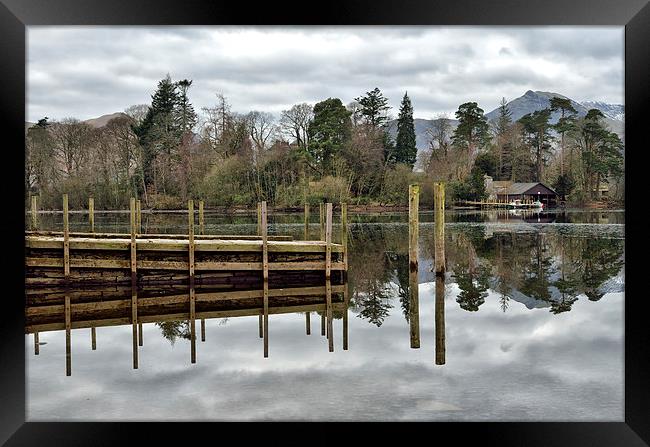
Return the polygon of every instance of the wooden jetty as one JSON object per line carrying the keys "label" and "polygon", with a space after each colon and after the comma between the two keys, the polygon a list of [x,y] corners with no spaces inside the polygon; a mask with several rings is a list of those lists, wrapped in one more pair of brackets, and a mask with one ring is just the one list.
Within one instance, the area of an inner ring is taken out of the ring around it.
{"label": "wooden jetty", "polygon": [[[68,222],[67,195],[64,195],[63,210],[64,227],[62,232],[32,230],[25,233],[26,287],[41,287],[116,284],[129,284],[133,278],[139,286],[180,283],[187,284],[192,278],[196,285],[211,284],[239,288],[260,288],[265,280],[271,288],[280,285],[311,285],[323,281],[325,276],[339,283],[347,266],[347,244],[332,242],[331,237],[314,240],[295,241],[289,236],[266,235],[266,203],[262,202],[258,208],[258,235],[195,235],[193,201],[188,203],[188,234],[141,234],[140,206],[136,207],[135,199],[131,200],[131,234],[118,233],[70,232]],[[321,227],[331,236],[332,216],[331,211],[321,221]],[[203,207],[200,203],[199,211],[200,233],[204,230]],[[346,240],[347,222],[343,222],[343,240]],[[91,230],[94,230],[94,221],[90,213]],[[32,203],[32,213],[36,209]]]}

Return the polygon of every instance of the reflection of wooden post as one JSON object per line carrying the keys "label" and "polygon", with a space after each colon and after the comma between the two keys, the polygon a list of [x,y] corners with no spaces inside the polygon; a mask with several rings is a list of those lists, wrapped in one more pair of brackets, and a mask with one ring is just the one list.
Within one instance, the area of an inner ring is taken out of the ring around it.
{"label": "reflection of wooden post", "polygon": [[304,208],[304,240],[309,240],[309,215],[310,211],[309,204],[305,201]]}
{"label": "reflection of wooden post", "polygon": [[418,247],[419,225],[419,185],[413,184],[409,186],[409,312],[410,334],[410,344],[411,348],[420,348],[419,316],[419,307],[418,266]]}
{"label": "reflection of wooden post", "polygon": [[268,357],[268,309],[269,305],[268,274],[269,265],[268,264],[267,216],[267,205],[265,200],[261,204],[261,221],[262,243],[262,253],[263,275],[263,302],[264,322],[263,326],[264,336],[264,358]]}
{"label": "reflection of wooden post", "polygon": [[333,214],[332,203],[326,203],[326,228],[325,232],[326,250],[325,268],[326,290],[327,320],[327,328],[329,352],[333,352],[334,349],[333,344],[333,324],[331,288],[331,263],[332,241],[332,216]]}
{"label": "reflection of wooden post", "polygon": [[139,322],[138,325],[138,344],[141,348],[143,345],[143,327],[142,323]]}
{"label": "reflection of wooden post", "polygon": [[193,286],[193,282],[192,280],[189,292],[190,312],[190,333],[191,355],[191,362],[192,364],[196,363],[196,345],[195,322],[195,290]]}
{"label": "reflection of wooden post", "polygon": [[342,202],[341,207],[341,224],[342,228],[341,239],[343,247],[344,274],[348,273],[347,272],[348,266],[348,254],[347,243],[348,239],[347,216],[347,204]]}
{"label": "reflection of wooden post", "polygon": [[32,196],[31,199],[31,220],[32,230],[35,231],[38,229],[37,220],[37,200],[36,196]]}
{"label": "reflection of wooden post", "polygon": [[440,365],[445,364],[445,355],[446,351],[445,344],[445,291],[444,276],[436,276],[435,299],[435,334],[436,338],[435,345],[435,364]]}
{"label": "reflection of wooden post", "polygon": [[195,264],[195,251],[194,228],[194,202],[190,199],[188,202],[188,247],[189,287],[189,303],[190,307],[189,311],[190,315],[190,331],[191,353],[191,362],[192,364],[196,363],[196,350],[195,317],[195,291],[194,286]]}
{"label": "reflection of wooden post", "polygon": [[201,321],[201,341],[204,342],[205,342],[205,319],[202,318],[200,321]]}
{"label": "reflection of wooden post", "polygon": [[345,282],[344,295],[344,299],[345,311],[343,315],[343,350],[348,350],[348,310],[349,306],[348,293],[348,286]]}
{"label": "reflection of wooden post", "polygon": [[35,355],[39,355],[39,348],[40,350],[39,341],[39,334],[38,332],[34,332],[34,353]]}
{"label": "reflection of wooden post", "polygon": [[93,327],[91,329],[91,348],[92,350],[96,350],[96,329],[97,328]]}
{"label": "reflection of wooden post", "polygon": [[88,200],[88,204],[89,222],[91,230],[91,233],[94,233],[94,198],[90,197]]}
{"label": "reflection of wooden post", "polygon": [[306,320],[306,335],[310,335],[311,333],[311,314],[310,312],[306,312],[305,314]]}
{"label": "reflection of wooden post", "polygon": [[64,305],[65,321],[66,343],[66,376],[71,376],[71,309],[70,298],[66,293]]}
{"label": "reflection of wooden post", "polygon": [[137,304],[137,286],[135,281],[132,281],[132,298],[131,307],[132,313],[131,317],[132,321],[132,340],[133,362],[133,369],[138,369],[138,342],[137,338],[138,332],[137,319],[138,321]]}
{"label": "reflection of wooden post", "polygon": [[319,205],[320,221],[319,219],[320,225],[320,239],[318,240],[324,241],[325,239],[325,227],[324,210],[324,206],[322,202]]}
{"label": "reflection of wooden post", "polygon": [[436,275],[444,275],[446,267],[445,264],[444,231],[445,219],[444,215],[445,197],[445,186],[444,182],[434,182],[434,216],[435,228],[434,239],[435,251],[434,255],[435,261],[435,271]]}
{"label": "reflection of wooden post", "polygon": [[259,338],[263,338],[264,334],[263,325],[264,318],[263,320],[263,314],[262,312],[259,316]]}
{"label": "reflection of wooden post", "polygon": [[68,194],[63,194],[63,215],[64,237],[63,245],[64,251],[64,275],[67,284],[70,273],[69,250],[69,230],[68,207]]}
{"label": "reflection of wooden post", "polygon": [[130,200],[130,222],[131,244],[130,251],[131,257],[130,261],[131,265],[131,273],[133,285],[135,288],[136,276],[136,205],[135,198],[132,197]]}
{"label": "reflection of wooden post", "polygon": [[325,317],[325,313],[321,314],[321,335],[324,336],[326,335],[326,326]]}
{"label": "reflection of wooden post", "polygon": [[204,201],[200,200],[202,201],[199,201],[199,226],[200,234],[203,235],[204,233]]}

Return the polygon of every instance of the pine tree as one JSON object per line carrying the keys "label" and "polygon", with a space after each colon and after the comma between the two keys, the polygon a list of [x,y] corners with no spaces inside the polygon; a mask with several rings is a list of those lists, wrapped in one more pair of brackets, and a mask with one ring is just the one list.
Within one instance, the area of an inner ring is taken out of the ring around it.
{"label": "pine tree", "polygon": [[483,109],[480,108],[476,102],[469,102],[460,105],[455,115],[459,122],[453,134],[452,141],[453,145],[457,148],[464,151],[467,158],[468,168],[469,168],[478,149],[484,147],[488,144],[489,136],[489,127]]}
{"label": "pine tree", "polygon": [[397,124],[396,151],[396,162],[408,164],[412,168],[415,163],[417,155],[416,138],[413,116],[413,108],[410,99],[405,92],[401,105]]}
{"label": "pine tree", "polygon": [[369,92],[367,92],[365,96],[356,98],[355,99],[361,106],[360,114],[365,119],[366,123],[374,127],[382,127],[387,123],[388,119],[386,112],[390,109],[387,98],[384,97],[380,90],[377,87]]}
{"label": "pine tree", "polygon": [[189,101],[187,94],[189,88],[192,84],[192,80],[184,79],[176,83],[179,90],[177,98],[176,112],[177,124],[180,128],[181,132],[191,131],[197,123],[197,115],[192,105]]}
{"label": "pine tree", "polygon": [[505,165],[508,158],[509,146],[507,141],[509,132],[512,124],[512,113],[508,107],[506,99],[502,98],[498,111],[498,117],[496,123],[496,146],[498,163],[497,168],[497,178],[501,179],[505,177]]}

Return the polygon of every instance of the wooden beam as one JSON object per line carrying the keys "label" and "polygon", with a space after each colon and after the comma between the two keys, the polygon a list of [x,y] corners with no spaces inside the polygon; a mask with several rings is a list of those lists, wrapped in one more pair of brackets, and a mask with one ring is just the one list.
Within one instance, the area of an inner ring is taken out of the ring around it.
{"label": "wooden beam", "polygon": [[409,186],[409,314],[410,336],[410,346],[415,349],[420,347],[419,314],[418,259],[419,216],[419,185],[413,184]]}
{"label": "wooden beam", "polygon": [[434,248],[435,270],[435,275],[444,275],[446,269],[445,256],[444,228],[445,222],[444,207],[445,209],[445,186],[444,182],[434,182],[434,220],[435,224],[434,233]]}
{"label": "wooden beam", "polygon": [[268,278],[269,272],[268,251],[267,228],[267,205],[264,200],[261,204],[261,230],[263,249],[263,255],[262,259],[263,267],[263,287],[264,329],[263,327],[264,335],[264,357],[268,358],[268,322],[269,300],[269,289]]}
{"label": "wooden beam", "polygon": [[69,241],[69,231],[68,208],[68,194],[63,194],[63,222],[64,232],[63,247],[64,257],[63,261],[64,273],[65,277],[68,278],[70,274],[70,264]]}
{"label": "wooden beam", "polygon": [[89,197],[88,202],[88,207],[89,219],[90,229],[91,233],[94,233],[94,199],[93,197]]}

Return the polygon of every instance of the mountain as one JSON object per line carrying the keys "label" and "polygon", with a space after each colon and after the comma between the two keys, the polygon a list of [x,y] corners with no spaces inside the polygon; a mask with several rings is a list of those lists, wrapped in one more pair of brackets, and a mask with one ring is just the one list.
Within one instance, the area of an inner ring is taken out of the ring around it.
{"label": "mountain", "polygon": [[89,119],[82,122],[84,122],[95,128],[103,127],[112,119],[120,117],[126,117],[129,116],[121,112],[115,112],[117,113],[103,115],[97,118]]}
{"label": "mountain", "polygon": [[[508,108],[512,113],[512,119],[515,121],[527,114],[550,107],[550,99],[554,97],[569,99],[576,110],[579,117],[585,116],[590,108],[597,108],[602,111],[606,117],[604,121],[610,131],[617,133],[624,140],[624,109],[622,105],[616,105],[599,102],[587,101],[580,103],[558,93],[528,90],[524,95],[513,100],[507,103]],[[496,120],[498,116],[498,107],[484,115],[490,120]],[[560,112],[554,112],[551,116],[550,123],[556,124],[561,115]]]}
{"label": "mountain", "polygon": [[[428,144],[430,137],[427,132],[437,120],[431,119],[432,120],[418,118],[414,118],[415,131],[416,135],[416,146],[420,152],[421,151],[428,148],[429,144]],[[388,122],[388,130],[391,137],[394,141],[397,135],[397,118]],[[450,119],[451,131],[458,125],[458,121],[454,119]]]}
{"label": "mountain", "polygon": [[599,110],[608,118],[613,120],[624,121],[625,111],[624,105],[620,104],[610,104],[602,102],[596,101],[582,101],[582,105],[590,109],[594,108]]}

